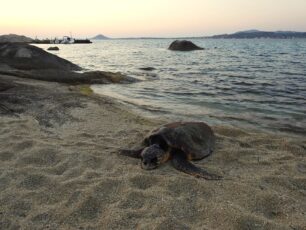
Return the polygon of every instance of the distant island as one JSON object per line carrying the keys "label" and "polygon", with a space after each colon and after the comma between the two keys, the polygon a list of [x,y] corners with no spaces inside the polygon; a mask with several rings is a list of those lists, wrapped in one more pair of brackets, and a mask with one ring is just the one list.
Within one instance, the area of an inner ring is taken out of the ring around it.
{"label": "distant island", "polygon": [[94,37],[90,39],[94,40],[103,40],[110,39],[110,38],[105,36],[101,34],[97,35]]}
{"label": "distant island", "polygon": [[268,31],[252,30],[248,30],[246,31],[242,31],[231,34],[226,34],[216,35],[208,37],[204,37],[206,38],[223,39],[245,39],[264,38],[285,39],[300,38],[306,38],[306,32],[285,31],[274,31],[276,32]]}

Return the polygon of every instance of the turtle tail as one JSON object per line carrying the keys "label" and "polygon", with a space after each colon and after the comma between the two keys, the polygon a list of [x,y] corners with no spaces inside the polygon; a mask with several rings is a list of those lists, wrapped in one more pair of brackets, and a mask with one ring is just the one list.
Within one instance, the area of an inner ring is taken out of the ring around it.
{"label": "turtle tail", "polygon": [[208,172],[203,169],[197,167],[188,161],[188,160],[184,153],[179,152],[181,151],[176,150],[173,154],[172,152],[172,163],[173,167],[180,171],[194,176],[198,178],[202,178],[208,180],[218,180],[222,179],[222,177]]}

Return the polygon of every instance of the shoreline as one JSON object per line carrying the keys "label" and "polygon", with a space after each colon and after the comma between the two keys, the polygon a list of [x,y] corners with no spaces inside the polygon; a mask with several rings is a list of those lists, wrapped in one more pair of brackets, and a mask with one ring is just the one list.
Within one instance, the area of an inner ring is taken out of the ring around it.
{"label": "shoreline", "polygon": [[[246,124],[248,125],[241,125],[241,122],[240,125],[232,124],[224,124],[212,125],[213,127],[217,126],[224,127],[233,128],[237,127],[238,129],[251,131],[249,132],[254,133],[264,133],[270,135],[274,135],[281,136],[285,138],[294,138],[301,139],[305,137],[306,131],[299,129],[298,130],[293,128],[293,129],[288,128],[288,130],[282,130],[276,129],[272,130],[267,127],[256,127],[256,125]],[[149,111],[144,108],[142,108],[135,103],[127,100],[123,100],[122,97],[119,97],[111,96],[108,94],[99,93],[100,90],[96,90],[97,85],[94,84],[89,86],[93,92],[94,93],[102,97],[110,98],[110,99],[115,101],[121,104],[136,113],[148,119],[157,119],[158,115],[154,115],[154,112]],[[163,120],[189,120],[187,119],[189,118],[185,119],[184,116],[167,115],[169,116],[164,116]],[[206,121],[204,120],[204,122],[208,122]],[[94,87],[91,86],[96,86]]]}
{"label": "shoreline", "polygon": [[0,229],[234,229],[306,229],[306,139],[282,136],[223,126],[212,126],[216,136],[216,148],[211,157],[193,163],[200,167],[225,178],[219,181],[210,181],[199,179],[175,170],[169,161],[151,172],[141,169],[139,160],[119,155],[120,149],[132,148],[138,144],[149,131],[168,121],[145,118],[112,99],[94,94],[87,85],[58,83],[53,81],[47,81],[44,72],[37,72],[34,79],[0,74]]}

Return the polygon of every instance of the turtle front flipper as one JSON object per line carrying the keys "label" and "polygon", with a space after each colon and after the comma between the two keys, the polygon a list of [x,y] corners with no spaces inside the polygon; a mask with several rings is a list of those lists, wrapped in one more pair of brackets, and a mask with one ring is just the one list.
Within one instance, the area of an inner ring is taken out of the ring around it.
{"label": "turtle front flipper", "polygon": [[140,147],[142,148],[133,149],[129,150],[128,149],[124,149],[120,150],[119,154],[122,155],[134,158],[141,158],[141,152],[143,151],[144,147]]}
{"label": "turtle front flipper", "polygon": [[182,153],[178,150],[174,151],[172,151],[172,163],[173,167],[180,171],[194,176],[198,178],[203,178],[207,180],[218,180],[222,179],[222,177],[214,174],[209,173],[206,171],[202,169],[197,167],[188,161],[188,160],[184,153]]}

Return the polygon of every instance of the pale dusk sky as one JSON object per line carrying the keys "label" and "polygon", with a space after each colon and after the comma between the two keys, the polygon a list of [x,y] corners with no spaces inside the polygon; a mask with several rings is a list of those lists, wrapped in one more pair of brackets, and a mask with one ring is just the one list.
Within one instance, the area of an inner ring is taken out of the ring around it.
{"label": "pale dusk sky", "polygon": [[38,0],[2,0],[1,4],[0,25],[0,34],[7,34],[12,33],[41,38],[67,35],[71,32],[74,37],[91,37],[100,33],[112,37],[136,37],[143,36],[164,37],[187,36],[201,36],[225,33],[230,33],[242,30],[254,29],[267,30],[285,30],[306,31],[306,0],[182,0],[72,0],[50,0],[46,1]]}

